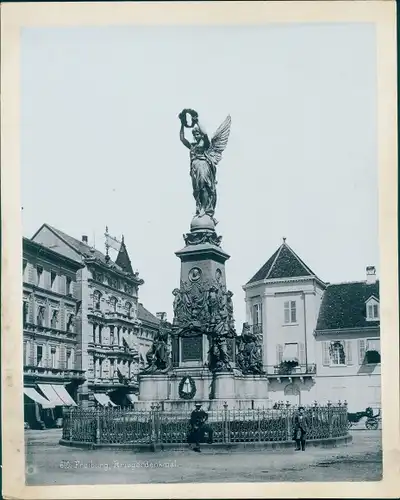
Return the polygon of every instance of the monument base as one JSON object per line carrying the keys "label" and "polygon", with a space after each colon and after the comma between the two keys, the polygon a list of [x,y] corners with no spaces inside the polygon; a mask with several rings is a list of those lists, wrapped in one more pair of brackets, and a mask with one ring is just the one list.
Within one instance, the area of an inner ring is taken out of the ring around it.
{"label": "monument base", "polygon": [[[226,403],[230,409],[247,409],[266,408],[271,406],[271,401],[268,397],[268,380],[266,375],[243,375],[237,370],[213,373],[206,369],[192,368],[176,368],[173,372],[162,374],[143,374],[139,376],[139,400],[135,404],[136,409],[148,409],[155,404],[161,405],[163,410],[168,411],[178,410],[187,411],[194,408],[195,403],[202,403],[205,409],[211,410],[223,408]],[[187,392],[182,392],[181,386],[190,379],[190,384],[194,384],[195,389],[193,397]]]}

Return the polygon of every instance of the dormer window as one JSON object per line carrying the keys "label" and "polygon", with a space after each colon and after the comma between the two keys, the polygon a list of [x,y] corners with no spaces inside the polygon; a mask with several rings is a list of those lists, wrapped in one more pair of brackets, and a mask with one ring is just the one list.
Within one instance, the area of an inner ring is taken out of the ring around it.
{"label": "dormer window", "polygon": [[369,321],[379,321],[380,317],[379,312],[379,302],[377,298],[373,297],[371,297],[366,303],[366,320]]}

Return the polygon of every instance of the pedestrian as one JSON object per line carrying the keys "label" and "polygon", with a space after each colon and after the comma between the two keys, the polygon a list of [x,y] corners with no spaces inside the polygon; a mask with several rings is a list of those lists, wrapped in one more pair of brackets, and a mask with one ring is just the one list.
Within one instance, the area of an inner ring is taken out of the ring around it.
{"label": "pedestrian", "polygon": [[201,408],[203,404],[199,403],[195,403],[195,409],[192,411],[189,424],[190,426],[188,437],[188,441],[189,445],[194,443],[193,451],[197,452],[201,452],[200,448],[200,444],[204,439],[205,434],[209,435],[207,443],[212,444],[213,440],[213,432],[212,427],[205,423],[208,421],[208,414]]}
{"label": "pedestrian", "polygon": [[301,451],[299,450],[305,451],[306,439],[307,432],[308,430],[307,421],[306,417],[304,413],[304,407],[299,407],[294,419],[294,439],[296,443],[296,451]]}

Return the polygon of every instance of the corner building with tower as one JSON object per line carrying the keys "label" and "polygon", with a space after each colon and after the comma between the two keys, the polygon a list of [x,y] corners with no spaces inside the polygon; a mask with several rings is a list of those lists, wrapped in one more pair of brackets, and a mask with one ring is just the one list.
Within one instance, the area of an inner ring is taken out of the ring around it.
{"label": "corner building with tower", "polygon": [[271,402],[288,401],[292,404],[311,404],[314,400],[322,404],[328,402],[347,401],[349,411],[361,411],[368,407],[380,408],[380,389],[381,385],[380,358],[379,281],[376,276],[376,269],[372,266],[366,267],[366,279],[362,281],[333,284],[323,282],[288,245],[285,239],[282,244],[243,288],[245,292],[246,318],[251,327],[262,335],[263,367],[268,379],[268,397]]}

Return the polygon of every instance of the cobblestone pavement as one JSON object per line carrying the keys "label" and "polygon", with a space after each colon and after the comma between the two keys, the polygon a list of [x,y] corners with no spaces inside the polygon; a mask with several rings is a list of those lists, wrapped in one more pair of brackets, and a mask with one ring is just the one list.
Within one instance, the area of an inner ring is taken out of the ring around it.
{"label": "cobblestone pavement", "polygon": [[182,451],[148,452],[136,453],[126,450],[89,450],[65,447],[58,444],[60,437],[60,430],[26,431],[26,485],[106,484],[174,483],[199,482],[245,482],[302,481],[376,481],[381,479],[382,474],[381,431],[358,430],[352,432],[353,440],[350,444],[330,449],[310,448],[304,452],[296,452],[292,450],[258,450],[254,451],[236,450],[232,452],[207,449],[200,454],[188,450]]}

